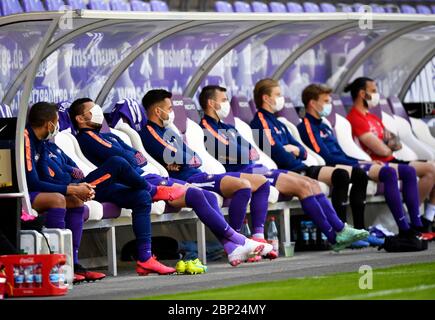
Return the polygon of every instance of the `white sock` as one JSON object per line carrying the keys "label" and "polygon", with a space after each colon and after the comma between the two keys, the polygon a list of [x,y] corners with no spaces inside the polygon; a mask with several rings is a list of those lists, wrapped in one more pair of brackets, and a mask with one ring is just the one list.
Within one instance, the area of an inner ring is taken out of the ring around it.
{"label": "white sock", "polygon": [[427,205],[424,216],[425,218],[426,219],[432,222],[433,222],[435,215],[435,205],[433,204],[427,204]]}
{"label": "white sock", "polygon": [[264,239],[264,234],[262,233],[256,233],[252,235],[253,238],[262,239]]}

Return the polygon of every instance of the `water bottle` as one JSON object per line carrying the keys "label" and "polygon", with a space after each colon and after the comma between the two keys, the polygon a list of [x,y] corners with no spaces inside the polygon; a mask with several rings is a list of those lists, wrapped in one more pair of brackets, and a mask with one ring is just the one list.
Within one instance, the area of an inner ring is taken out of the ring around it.
{"label": "water bottle", "polygon": [[51,269],[49,277],[50,281],[54,286],[59,287],[59,267],[60,266],[56,265]]}
{"label": "water bottle", "polygon": [[311,224],[311,239],[313,240],[313,244],[316,245],[317,243],[317,230],[316,226],[312,223]]}
{"label": "water bottle", "polygon": [[59,275],[59,285],[60,287],[64,287],[67,286],[66,268],[65,265],[59,265],[58,273]]}
{"label": "water bottle", "polygon": [[241,229],[240,233],[246,237],[246,238],[250,238],[251,236],[251,232],[249,226],[248,221],[249,220],[245,219]]}
{"label": "water bottle", "polygon": [[35,287],[39,288],[42,287],[42,268],[41,264],[38,264],[34,266],[34,279]]}
{"label": "water bottle", "polygon": [[15,288],[22,288],[24,283],[24,272],[22,267],[20,266],[14,266],[14,278]]}
{"label": "water bottle", "polygon": [[306,246],[310,245],[309,244],[309,235],[307,223],[304,221],[301,222],[302,226],[301,230],[302,232],[303,244]]}
{"label": "water bottle", "polygon": [[34,267],[33,265],[29,265],[24,267],[24,287],[27,288],[32,288],[34,283],[34,275],[33,271]]}
{"label": "water bottle", "polygon": [[269,221],[268,231],[267,234],[268,242],[273,245],[273,250],[278,253],[279,247],[278,231],[275,222],[275,217],[271,217]]}
{"label": "water bottle", "polygon": [[323,233],[321,233],[322,245],[326,246],[327,244],[327,238],[325,234]]}

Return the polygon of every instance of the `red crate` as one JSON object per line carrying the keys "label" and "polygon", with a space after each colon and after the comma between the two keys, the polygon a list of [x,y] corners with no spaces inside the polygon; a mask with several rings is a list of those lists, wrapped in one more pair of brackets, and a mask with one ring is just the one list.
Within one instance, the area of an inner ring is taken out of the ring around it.
{"label": "red crate", "polygon": [[[50,271],[57,265],[63,266],[66,262],[66,256],[63,254],[45,254],[41,255],[8,255],[0,256],[0,265],[4,264],[6,275],[6,296],[12,297],[29,296],[56,296],[65,295],[69,289],[64,285],[55,286],[50,280]],[[19,286],[15,283],[14,274],[14,266],[20,266],[24,268],[27,266],[32,266],[36,265],[41,265],[42,282],[39,288],[36,283],[27,286],[23,281],[22,287],[16,287]]]}

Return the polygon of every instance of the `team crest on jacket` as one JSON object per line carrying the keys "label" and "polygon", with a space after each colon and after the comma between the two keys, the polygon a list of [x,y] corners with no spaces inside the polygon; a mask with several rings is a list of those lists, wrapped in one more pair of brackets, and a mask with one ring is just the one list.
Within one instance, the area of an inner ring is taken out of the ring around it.
{"label": "team crest on jacket", "polygon": [[208,174],[207,176],[207,180],[209,180],[213,179],[214,175],[212,174]]}
{"label": "team crest on jacket", "polygon": [[160,183],[160,185],[164,186],[168,184],[168,181],[166,180],[162,180]]}

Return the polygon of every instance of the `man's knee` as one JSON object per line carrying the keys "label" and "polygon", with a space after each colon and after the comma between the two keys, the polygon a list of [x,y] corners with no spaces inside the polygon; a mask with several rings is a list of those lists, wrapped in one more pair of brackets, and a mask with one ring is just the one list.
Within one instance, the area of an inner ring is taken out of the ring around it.
{"label": "man's knee", "polygon": [[252,187],[250,181],[246,179],[240,178],[228,177],[224,177],[224,182],[221,186],[223,192],[235,192],[242,189],[251,189]]}
{"label": "man's knee", "polygon": [[50,208],[65,208],[66,206],[66,201],[65,196],[59,193],[53,193],[51,194],[50,194],[47,205]]}
{"label": "man's knee", "polygon": [[147,191],[143,190],[139,190],[137,191],[133,191],[131,194],[131,199],[132,209],[137,208],[151,207],[152,201],[151,195]]}
{"label": "man's knee", "polygon": [[350,179],[351,183],[355,185],[357,184],[361,186],[369,184],[368,183],[368,181],[369,179],[367,174],[363,169],[356,167],[352,169],[352,173]]}
{"label": "man's knee", "polygon": [[[313,185],[311,181],[309,180],[302,180],[301,178],[301,181],[298,181],[298,187],[299,187],[296,195],[299,197],[304,198],[313,195],[312,189],[313,191]],[[316,185],[318,186],[317,183]]]}
{"label": "man's knee", "polygon": [[112,167],[119,166],[126,166],[130,164],[122,157],[120,156],[112,156],[106,161],[109,166],[114,166]]}
{"label": "man's knee", "polygon": [[331,178],[332,186],[335,188],[343,188],[347,189],[349,187],[350,181],[350,176],[348,172],[346,170],[342,169],[338,169],[334,170],[331,176]]}
{"label": "man's knee", "polygon": [[75,208],[82,207],[84,205],[84,201],[74,196],[66,196],[65,198],[66,202],[66,206],[70,208]]}

